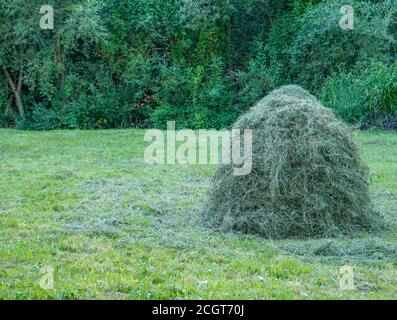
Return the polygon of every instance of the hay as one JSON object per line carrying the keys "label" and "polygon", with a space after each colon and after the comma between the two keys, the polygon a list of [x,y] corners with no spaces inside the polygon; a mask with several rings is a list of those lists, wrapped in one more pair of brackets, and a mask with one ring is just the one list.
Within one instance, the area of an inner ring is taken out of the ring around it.
{"label": "hay", "polygon": [[280,98],[282,96],[287,96],[295,98],[304,99],[314,103],[319,103],[319,102],[316,97],[312,95],[307,91],[300,87],[296,85],[287,85],[273,91],[257,103],[256,107],[260,107],[261,108],[266,105],[272,100]]}
{"label": "hay", "polygon": [[368,188],[368,170],[362,162],[347,126],[335,118],[331,111],[321,106],[317,99],[301,88],[294,86],[286,86],[273,92],[263,99],[238,120],[233,128],[240,129],[253,128],[253,164],[251,173],[244,176],[234,176],[232,165],[223,165],[219,167],[213,179],[213,183],[208,193],[208,199],[203,208],[207,223],[211,226],[228,230],[235,230],[249,234],[257,234],[270,238],[334,236],[370,229],[376,225],[379,218],[372,208]]}

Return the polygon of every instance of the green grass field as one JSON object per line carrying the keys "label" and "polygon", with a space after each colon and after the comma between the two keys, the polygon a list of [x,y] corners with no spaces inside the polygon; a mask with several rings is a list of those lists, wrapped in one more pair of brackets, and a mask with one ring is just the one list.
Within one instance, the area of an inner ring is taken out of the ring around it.
{"label": "green grass field", "polygon": [[[370,167],[371,192],[376,208],[385,215],[390,227],[378,234],[359,234],[356,238],[270,241],[253,236],[215,232],[204,228],[197,209],[204,200],[215,166],[184,166],[172,165],[150,166],[144,164],[143,156],[145,145],[142,130],[26,132],[11,130],[0,130],[0,299],[254,299],[397,299],[397,133],[357,132],[356,137],[363,157]],[[355,289],[343,290],[339,287],[340,267],[350,265],[354,268]],[[54,270],[55,288],[48,290],[42,289],[39,284],[44,266],[51,266]]]}

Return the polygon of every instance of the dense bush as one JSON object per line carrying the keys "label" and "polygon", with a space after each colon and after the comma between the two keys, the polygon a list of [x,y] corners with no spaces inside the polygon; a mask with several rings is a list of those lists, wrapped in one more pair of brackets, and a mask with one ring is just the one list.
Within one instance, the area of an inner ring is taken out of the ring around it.
{"label": "dense bush", "polygon": [[236,71],[234,81],[236,96],[234,102],[239,113],[246,111],[247,109],[277,85],[278,78],[274,65],[270,68],[268,49],[263,43],[256,43],[256,46],[254,50],[254,57],[248,61],[246,70],[237,72]]}
{"label": "dense bush", "polygon": [[[289,64],[290,68],[288,75],[290,80],[313,90],[319,89],[327,78],[337,71],[342,70],[352,70],[360,63],[362,64],[374,58],[390,63],[395,57],[395,45],[387,33],[387,25],[385,21],[389,13],[396,4],[390,0],[383,3],[374,3],[359,1],[337,1],[327,1],[314,7],[299,18],[300,27],[287,51],[289,55]],[[351,4],[354,9],[354,30],[343,30],[338,26],[341,17],[340,8],[347,4]]]}
{"label": "dense bush", "polygon": [[321,92],[321,98],[324,104],[334,110],[337,115],[346,121],[352,123],[358,123],[366,120],[379,114],[390,115],[397,115],[397,62],[390,65],[378,62],[366,68],[364,66],[355,72],[338,74],[328,80]]}
{"label": "dense bush", "polygon": [[165,128],[167,121],[176,121],[179,127],[202,128],[207,127],[218,128],[227,125],[230,121],[230,111],[226,107],[230,105],[231,97],[228,88],[228,82],[223,73],[223,62],[216,60],[205,67],[201,65],[194,68],[189,66],[174,65],[169,68],[163,70],[163,74],[164,80],[158,97],[159,105],[153,113],[153,121],[156,127]]}

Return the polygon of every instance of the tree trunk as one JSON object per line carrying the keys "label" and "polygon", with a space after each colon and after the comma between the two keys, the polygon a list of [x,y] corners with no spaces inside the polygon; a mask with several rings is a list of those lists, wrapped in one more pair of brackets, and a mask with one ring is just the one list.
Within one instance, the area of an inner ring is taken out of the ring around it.
{"label": "tree trunk", "polygon": [[15,84],[11,77],[11,76],[6,68],[3,68],[3,71],[10,86],[14,94],[15,98],[15,102],[17,106],[19,114],[21,118],[25,118],[25,113],[20,93],[21,92],[23,73],[23,68],[21,64],[17,86]]}
{"label": "tree trunk", "polygon": [[6,113],[9,113],[11,111],[12,99],[12,95],[8,100],[6,107]]}

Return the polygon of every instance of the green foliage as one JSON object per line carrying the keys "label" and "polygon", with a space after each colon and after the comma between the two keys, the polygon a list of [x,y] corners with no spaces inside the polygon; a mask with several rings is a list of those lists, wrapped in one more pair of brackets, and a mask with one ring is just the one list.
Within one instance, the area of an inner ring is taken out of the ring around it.
{"label": "green foliage", "polygon": [[297,15],[295,11],[287,11],[279,16],[274,22],[268,36],[268,65],[271,66],[271,71],[274,75],[277,86],[291,82],[290,75],[291,54],[290,51],[291,44],[295,38],[300,25],[298,19],[299,15]]}
{"label": "green foliage", "polygon": [[223,127],[229,124],[233,116],[238,116],[230,112],[227,108],[230,104],[231,98],[228,88],[228,83],[223,74],[224,67],[222,61],[216,60],[206,67],[201,65],[194,68],[177,65],[164,69],[162,73],[164,78],[163,85],[159,94],[159,107],[153,112],[153,121],[156,127],[165,128],[167,121],[176,121],[179,127],[204,128],[206,127],[217,128]]}
{"label": "green foliage", "polygon": [[[361,1],[327,1],[314,7],[299,18],[300,27],[289,49],[290,63],[289,78],[293,81],[313,90],[319,89],[326,79],[335,72],[339,70],[352,70],[360,63],[364,63],[374,58],[381,60],[390,61],[394,58],[396,48],[387,34],[385,20],[389,12],[393,9],[395,4],[389,1],[374,4]],[[355,11],[354,22],[354,30],[343,30],[338,26],[341,16],[340,12],[341,5],[351,4]]]}
{"label": "green foliage", "polygon": [[4,106],[6,103],[6,98],[5,94],[1,89],[0,92],[0,108]]}
{"label": "green foliage", "polygon": [[397,115],[397,62],[390,65],[377,62],[364,69],[365,67],[360,68],[360,72],[345,73],[337,74],[330,78],[324,86],[321,93],[321,99],[325,105],[333,109],[338,116],[350,123],[359,123],[372,117],[379,113],[389,115]]}
{"label": "green foliage", "polygon": [[267,93],[273,89],[277,84],[278,77],[275,71],[276,67],[269,67],[269,61],[268,48],[262,43],[256,43],[256,46],[254,50],[254,58],[252,58],[248,61],[246,70],[234,72],[234,84],[233,91],[237,92],[234,102],[234,105],[238,112],[240,113],[246,110],[250,107]]}
{"label": "green foliage", "polygon": [[321,0],[292,0],[291,3],[292,6],[294,10],[301,13],[312,6],[321,2]]}
{"label": "green foliage", "polygon": [[9,112],[5,111],[2,111],[0,114],[0,127],[2,127],[6,128],[11,125],[13,124],[14,120],[14,115]]}
{"label": "green foliage", "polygon": [[[56,19],[55,30],[41,30],[39,26],[41,1],[35,0],[31,2],[4,0],[0,2],[0,63],[2,67],[0,74],[1,97],[0,102],[1,126],[17,126],[30,129],[144,127],[156,126],[163,129],[169,120],[176,121],[178,127],[202,128],[221,128],[230,126],[239,116],[264,95],[278,86],[295,83],[319,93],[328,78],[338,74],[351,73],[355,76],[360,68],[372,61],[391,64],[397,56],[397,10],[392,0],[377,1],[259,0],[151,0],[129,1],[82,0],[82,2],[48,1],[54,8]],[[355,30],[343,30],[339,27],[340,7],[350,3],[355,10]],[[11,89],[10,80],[18,89],[17,94]]]}

